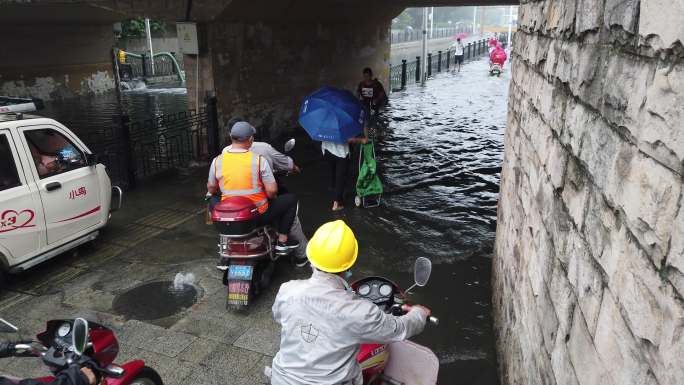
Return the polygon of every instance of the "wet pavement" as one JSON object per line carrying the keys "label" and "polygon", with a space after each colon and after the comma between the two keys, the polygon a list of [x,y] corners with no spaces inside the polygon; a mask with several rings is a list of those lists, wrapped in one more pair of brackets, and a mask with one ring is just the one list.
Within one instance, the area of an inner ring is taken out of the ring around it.
{"label": "wet pavement", "polygon": [[[409,287],[414,258],[427,255],[434,263],[433,277],[427,287],[417,290],[411,300],[429,305],[441,321],[440,327],[431,327],[415,340],[433,349],[440,359],[440,384],[497,384],[490,306],[490,266],[494,235],[498,186],[506,112],[508,73],[499,78],[489,78],[485,61],[467,63],[460,74],[440,74],[424,88],[416,87],[391,96],[391,107],[382,118],[377,131],[377,155],[386,191],[381,208],[356,209],[350,194],[345,212],[332,214],[327,198],[327,170],[314,143],[299,139],[294,156],[304,169],[302,174],[287,178],[288,187],[300,196],[302,222],[308,235],[322,222],[336,218],[345,219],[355,231],[360,243],[360,255],[354,278],[379,273]],[[308,275],[307,269],[297,269],[285,262],[278,264],[272,289],[258,298],[247,311],[235,312],[225,310],[225,290],[214,267],[216,235],[212,227],[206,225],[201,211],[204,185],[204,170],[184,170],[183,175],[148,181],[126,196],[125,208],[117,213],[99,240],[18,276],[0,296],[0,315],[19,325],[27,336],[40,331],[46,318],[70,318],[81,316],[113,328],[121,345],[118,363],[140,357],[160,372],[166,384],[265,384],[262,371],[277,350],[279,331],[269,311],[279,282]],[[1,371],[18,376],[36,376],[46,373],[40,363],[31,359],[4,359]]]}

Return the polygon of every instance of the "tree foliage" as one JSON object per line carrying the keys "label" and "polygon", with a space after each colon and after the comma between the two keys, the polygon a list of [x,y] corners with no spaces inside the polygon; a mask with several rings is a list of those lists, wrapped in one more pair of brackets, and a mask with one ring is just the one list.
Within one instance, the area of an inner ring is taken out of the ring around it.
{"label": "tree foliage", "polygon": [[[139,38],[146,37],[145,19],[140,17],[129,19],[122,22],[122,28],[121,37],[122,39]],[[156,20],[150,20],[150,30],[153,35],[158,32],[163,33],[166,28],[165,22]]]}
{"label": "tree foliage", "polygon": [[[460,22],[472,22],[473,18],[473,6],[466,6],[462,7],[434,7],[434,27],[445,27]],[[407,8],[398,16],[393,21],[392,27],[395,29],[403,29],[409,26],[415,29],[421,29],[423,8]],[[502,20],[508,20],[504,17],[508,15],[508,7],[486,7],[485,17],[486,17],[485,23],[489,25],[500,25]]]}

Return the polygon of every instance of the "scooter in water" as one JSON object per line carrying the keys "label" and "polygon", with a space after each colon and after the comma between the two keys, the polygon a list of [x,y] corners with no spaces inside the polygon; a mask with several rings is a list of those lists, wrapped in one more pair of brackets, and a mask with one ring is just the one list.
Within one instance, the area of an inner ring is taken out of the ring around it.
{"label": "scooter in water", "polygon": [[[381,344],[362,344],[357,359],[362,369],[364,385],[436,385],[439,368],[439,360],[431,350],[408,340],[385,345]],[[399,315],[405,314],[401,307],[408,304],[408,295],[413,288],[417,286],[422,287],[426,285],[431,274],[432,265],[429,259],[421,257],[416,260],[414,268],[414,285],[405,291],[392,281],[382,277],[370,277],[354,282],[351,286],[357,295],[372,302],[388,313]],[[429,317],[428,322],[437,326],[439,322],[436,317]]]}
{"label": "scooter in water", "polygon": [[499,77],[502,74],[503,70],[503,65],[498,63],[492,63],[490,66],[490,75]]}
{"label": "scooter in water", "polygon": [[[113,363],[119,351],[119,346],[113,331],[101,325],[78,318],[74,320],[51,320],[47,322],[46,330],[37,335],[37,340],[31,340],[16,342],[13,349],[15,357],[40,357],[45,365],[55,374],[59,373],[72,365],[77,365],[81,367],[88,367],[98,376],[96,384],[117,385],[163,385],[161,378],[155,370],[146,366],[143,360],[138,360],[119,365]],[[0,332],[17,333],[19,328],[0,318]],[[36,380],[43,382],[51,382],[55,377],[44,377]]]}
{"label": "scooter in water", "polygon": [[[252,299],[269,286],[275,267],[275,262],[285,255],[279,255],[276,251],[277,235],[275,229],[271,225],[257,226],[259,213],[254,203],[249,198],[237,196],[225,199],[218,203],[211,211],[211,220],[219,233],[219,242],[218,246],[219,258],[217,269],[223,272],[223,284],[228,288],[226,308],[243,308],[249,305]],[[295,139],[290,139],[285,144],[284,151],[289,152],[295,147]]]}

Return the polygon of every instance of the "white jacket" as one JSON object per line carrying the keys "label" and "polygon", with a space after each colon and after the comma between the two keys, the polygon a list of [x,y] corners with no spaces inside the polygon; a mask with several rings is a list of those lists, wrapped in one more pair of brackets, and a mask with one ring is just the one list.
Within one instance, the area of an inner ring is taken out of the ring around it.
{"label": "white jacket", "polygon": [[315,270],[311,278],[307,280],[296,280],[285,283],[281,286],[272,309],[275,319],[282,326],[280,349],[273,360],[271,384],[276,385],[334,385],[339,384],[362,385],[361,369],[356,360],[360,344],[369,343],[386,343],[404,340],[422,332],[426,322],[427,315],[422,309],[414,307],[407,315],[398,317],[385,313],[370,301],[360,298],[351,291],[345,280],[336,275]]}

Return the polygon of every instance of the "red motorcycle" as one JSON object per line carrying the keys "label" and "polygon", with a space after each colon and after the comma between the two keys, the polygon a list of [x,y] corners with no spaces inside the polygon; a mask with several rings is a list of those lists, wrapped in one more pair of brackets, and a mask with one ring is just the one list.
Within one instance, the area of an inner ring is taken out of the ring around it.
{"label": "red motorcycle", "polygon": [[[249,198],[237,196],[225,199],[219,202],[211,211],[211,220],[219,233],[219,242],[218,246],[219,256],[218,269],[223,272],[223,284],[227,286],[228,292],[226,304],[227,308],[239,308],[246,307],[253,298],[269,286],[275,267],[275,263],[281,256],[276,251],[277,235],[275,229],[271,225],[257,226],[259,213],[254,203]],[[285,143],[284,152],[290,152],[295,145],[295,139],[290,139]]]}
{"label": "red motorcycle", "polygon": [[[93,370],[98,377],[97,384],[116,385],[164,385],[156,370],[146,367],[144,361],[138,360],[119,365],[113,363],[119,351],[118,342],[112,330],[95,323],[89,323],[80,317],[75,320],[52,320],[47,322],[45,331],[37,335],[37,342],[33,340],[15,343],[13,355],[17,357],[41,357],[45,365],[55,374],[75,364],[82,367],[86,366]],[[0,332],[18,332],[17,328],[5,320],[0,319]],[[53,377],[45,377],[36,380],[43,382],[52,382]]]}
{"label": "red motorcycle", "polygon": [[[362,370],[364,385],[432,385],[436,384],[439,370],[439,361],[435,354],[429,349],[410,341],[402,341],[386,345],[380,344],[369,344],[361,345],[357,358]],[[415,284],[405,291],[392,281],[382,277],[368,277],[355,282],[351,285],[356,294],[372,302],[387,312],[396,315],[403,315],[402,306],[408,304],[407,298],[410,290],[417,286],[422,287],[426,285],[431,273],[431,260],[421,257],[416,260],[414,271]],[[440,322],[434,317],[429,317],[428,321],[435,326]]]}
{"label": "red motorcycle", "polygon": [[212,209],[211,218],[216,228],[219,232],[219,262],[216,268],[223,272],[223,284],[228,286],[227,307],[243,307],[248,305],[252,299],[269,285],[275,266],[275,261],[280,257],[275,251],[277,235],[274,229],[270,226],[256,226],[259,214],[257,208],[250,199],[243,197],[231,197],[220,202]]}

